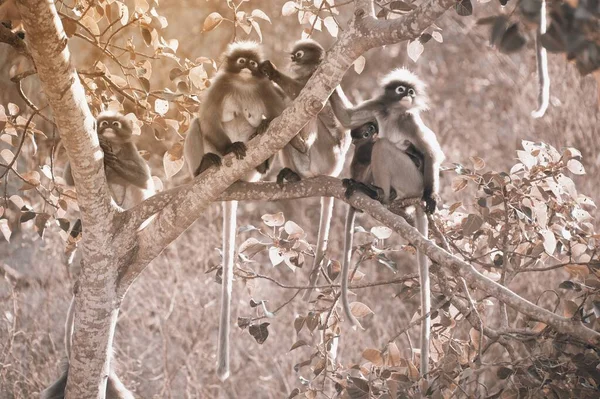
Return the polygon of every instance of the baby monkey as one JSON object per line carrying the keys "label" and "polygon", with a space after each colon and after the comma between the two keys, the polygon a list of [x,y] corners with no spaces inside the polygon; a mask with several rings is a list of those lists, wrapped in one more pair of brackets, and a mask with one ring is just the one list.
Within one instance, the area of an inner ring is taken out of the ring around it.
{"label": "baby monkey", "polygon": [[[409,143],[404,151],[386,138],[378,138],[378,126],[376,122],[369,122],[352,130],[351,134],[355,148],[354,156],[351,165],[351,179],[343,179],[348,199],[357,190],[364,192],[370,197],[388,204],[394,199],[421,198],[425,189],[424,164],[424,155],[414,146]],[[430,284],[428,259],[422,251],[417,250],[417,259],[419,271],[421,288],[421,307],[423,319],[421,329],[421,374],[426,374],[428,369],[429,351],[430,317]],[[356,209],[350,206],[347,214],[345,230],[344,258],[342,268],[342,304],[346,315],[353,325],[360,324],[352,314],[348,300],[349,269],[352,252],[354,224]],[[416,206],[416,226],[419,232],[426,238],[428,237],[428,221],[423,207]]]}

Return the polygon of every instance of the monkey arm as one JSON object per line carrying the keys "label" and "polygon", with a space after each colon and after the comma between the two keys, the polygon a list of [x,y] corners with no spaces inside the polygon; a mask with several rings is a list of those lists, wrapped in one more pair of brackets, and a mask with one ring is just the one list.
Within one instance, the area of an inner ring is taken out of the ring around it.
{"label": "monkey arm", "polygon": [[306,81],[299,81],[279,71],[271,61],[267,60],[262,63],[260,67],[262,73],[279,86],[290,99],[295,99],[306,84]]}
{"label": "monkey arm", "polygon": [[333,111],[336,117],[344,127],[352,129],[359,127],[365,123],[373,121],[382,107],[378,100],[368,100],[354,107],[349,106],[344,98],[339,92],[342,90],[338,87],[332,94],[329,100]]}
{"label": "monkey arm", "polygon": [[105,152],[105,166],[117,172],[119,176],[136,186],[144,189],[148,188],[148,181],[151,177],[147,166],[145,162],[138,153],[135,145],[129,143],[119,152],[118,157],[113,152]]}

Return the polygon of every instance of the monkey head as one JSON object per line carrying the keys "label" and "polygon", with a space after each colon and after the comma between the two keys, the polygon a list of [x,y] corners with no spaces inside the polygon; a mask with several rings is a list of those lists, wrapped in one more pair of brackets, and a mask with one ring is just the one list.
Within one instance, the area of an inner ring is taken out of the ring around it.
{"label": "monkey head", "polygon": [[262,49],[258,43],[251,41],[239,41],[230,44],[225,52],[224,69],[227,73],[238,74],[248,71],[254,78],[264,78],[263,74],[259,70],[259,66],[263,60]]}
{"label": "monkey head", "polygon": [[351,130],[351,134],[352,140],[355,145],[359,145],[360,143],[373,141],[377,138],[378,132],[378,126],[376,121],[368,122],[359,127]]}
{"label": "monkey head", "polygon": [[291,59],[293,63],[300,65],[306,65],[315,66],[319,64],[322,60],[324,56],[324,50],[322,46],[317,42],[311,39],[304,39],[296,42],[291,52]]}
{"label": "monkey head", "polygon": [[131,141],[133,128],[132,127],[132,122],[126,119],[122,114],[111,112],[104,112],[99,114],[97,120],[97,133],[99,137],[103,137],[114,143],[126,143]]}
{"label": "monkey head", "polygon": [[409,70],[404,68],[398,68],[389,73],[382,79],[381,84],[384,90],[383,98],[385,102],[389,103],[392,107],[397,106],[401,108],[405,111],[419,111],[427,109],[427,96],[425,83]]}

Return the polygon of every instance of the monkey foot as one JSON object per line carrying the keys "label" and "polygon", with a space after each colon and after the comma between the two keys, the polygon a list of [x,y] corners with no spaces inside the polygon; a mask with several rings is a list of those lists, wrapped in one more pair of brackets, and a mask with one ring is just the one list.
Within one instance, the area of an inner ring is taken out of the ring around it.
{"label": "monkey foot", "polygon": [[264,133],[265,133],[269,126],[270,122],[270,120],[266,120],[265,118],[259,125],[254,133],[250,136],[250,140],[257,136],[261,135]]}
{"label": "monkey foot", "polygon": [[226,150],[225,154],[234,153],[237,159],[243,159],[246,155],[247,148],[245,144],[245,143],[239,141],[231,144],[227,150]]}
{"label": "monkey foot", "polygon": [[430,214],[434,213],[437,207],[437,202],[434,196],[424,196],[423,200],[425,201],[425,212]]}
{"label": "monkey foot", "polygon": [[222,162],[221,157],[214,153],[206,153],[203,157],[199,166],[196,171],[194,175],[194,177],[199,175],[212,166],[221,166]]}
{"label": "monkey foot", "polygon": [[266,174],[269,170],[271,166],[271,164],[274,158],[274,156],[271,157],[258,166],[256,168],[257,171],[262,174]]}
{"label": "monkey foot", "polygon": [[301,177],[295,172],[289,168],[284,168],[278,173],[277,178],[277,184],[281,187],[283,187],[284,183],[284,181],[291,182],[297,182],[301,180]]}

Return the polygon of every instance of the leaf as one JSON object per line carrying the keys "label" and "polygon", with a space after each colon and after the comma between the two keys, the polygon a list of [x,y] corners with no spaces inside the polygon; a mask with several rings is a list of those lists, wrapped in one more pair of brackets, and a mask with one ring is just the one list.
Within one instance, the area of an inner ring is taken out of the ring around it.
{"label": "leaf", "polygon": [[353,64],[354,69],[357,74],[361,74],[363,72],[366,62],[366,61],[365,57],[361,55],[361,56],[358,57]]}
{"label": "leaf", "polygon": [[208,78],[207,72],[206,71],[203,65],[198,65],[190,70],[189,72],[189,76],[191,81],[193,85],[199,88],[201,88],[205,87],[205,84]]}
{"label": "leaf", "polygon": [[366,360],[370,361],[373,365],[378,366],[383,366],[383,358],[382,354],[379,350],[372,348],[368,348],[363,351],[362,355]]}
{"label": "leaf", "polygon": [[350,308],[352,315],[353,315],[357,318],[361,318],[374,313],[368,306],[360,302],[353,302],[350,304]]}
{"label": "leaf", "polygon": [[182,75],[183,71],[179,68],[176,67],[176,68],[171,69],[169,73],[169,79],[172,81],[176,79],[178,77]]}
{"label": "leaf", "polygon": [[304,231],[299,225],[292,221],[287,221],[284,226],[284,230],[288,235],[290,239],[301,239],[305,237],[306,235]]}
{"label": "leaf", "polygon": [[38,214],[35,221],[35,229],[40,237],[43,237],[50,215],[46,213],[41,213],[43,214]]}
{"label": "leaf", "polygon": [[284,261],[284,250],[280,248],[274,246],[270,248],[269,249],[269,258],[273,266],[274,267],[278,265]]}
{"label": "leaf", "polygon": [[152,41],[152,35],[149,29],[145,27],[141,27],[141,30],[142,36],[146,45],[149,46],[151,45]]}
{"label": "leaf", "polygon": [[90,14],[88,14],[79,19],[79,22],[88,29],[91,33],[95,35],[99,35],[100,33],[100,29],[98,25],[95,20],[94,20]]}
{"label": "leaf", "polygon": [[135,5],[135,11],[142,14],[149,10],[149,5],[146,0],[136,0],[134,1]]}
{"label": "leaf", "polygon": [[126,25],[129,19],[129,11],[127,5],[123,3],[119,2],[115,3],[117,4],[119,15],[120,21],[122,25]]}
{"label": "leaf", "polygon": [[537,164],[537,159],[529,153],[525,151],[517,150],[517,155],[519,159],[527,169],[530,169]]}
{"label": "leaf", "polygon": [[305,341],[303,340],[299,340],[293,344],[289,351],[290,352],[300,347],[308,345],[309,344]]}
{"label": "leaf", "polygon": [[389,366],[396,367],[400,366],[401,362],[401,354],[398,347],[397,346],[394,342],[391,342],[388,346],[388,360]]}
{"label": "leaf", "polygon": [[514,371],[510,368],[502,366],[498,369],[496,374],[498,378],[502,379],[507,379],[513,372]]}
{"label": "leaf", "polygon": [[11,232],[10,228],[8,224],[8,220],[6,219],[0,219],[0,231],[7,242],[10,242]]}
{"label": "leaf", "polygon": [[282,16],[290,16],[296,13],[298,10],[297,6],[295,1],[288,1],[283,5],[282,10]]}
{"label": "leaf", "polygon": [[266,225],[270,227],[277,227],[281,226],[285,223],[285,219],[283,213],[284,212],[279,212],[275,214],[266,214],[261,217],[261,218]]}
{"label": "leaf", "polygon": [[474,214],[469,214],[462,222],[463,234],[466,236],[470,236],[476,232],[483,224],[483,220],[480,215]]}
{"label": "leaf", "polygon": [[7,107],[8,112],[10,116],[16,116],[19,114],[20,110],[19,106],[13,103],[9,103]]}
{"label": "leaf", "polygon": [[169,108],[169,102],[165,100],[161,99],[156,99],[155,101],[154,108],[155,112],[156,112],[162,116],[163,116],[168,112]]}
{"label": "leaf", "polygon": [[391,10],[399,11],[404,12],[409,12],[415,9],[417,7],[415,5],[398,0],[396,1],[392,1],[389,6]]}
{"label": "leaf", "polygon": [[408,371],[408,376],[410,380],[414,382],[418,380],[419,378],[419,373],[415,365],[410,361],[411,360],[407,361]]}
{"label": "leaf", "polygon": [[167,179],[169,179],[173,176],[180,171],[183,166],[184,162],[183,153],[183,147],[180,143],[176,143],[163,155],[163,164],[165,172]]}
{"label": "leaf", "polygon": [[253,237],[250,237],[239,246],[238,251],[240,253],[242,253],[251,258],[266,248],[267,246]]}
{"label": "leaf", "polygon": [[0,157],[4,160],[6,164],[10,164],[14,158],[15,156],[13,153],[13,152],[8,149],[2,149],[0,152]]}
{"label": "leaf", "polygon": [[77,25],[75,21],[70,18],[61,18],[61,22],[64,30],[67,37],[70,38],[74,35],[77,29]]}
{"label": "leaf", "polygon": [[570,159],[567,164],[567,168],[574,174],[578,175],[582,175],[585,174],[585,170],[581,162],[575,159]]}
{"label": "leaf", "polygon": [[443,41],[443,37],[441,33],[437,31],[435,31],[431,33],[431,34],[434,40],[438,41],[436,42],[442,43]]}
{"label": "leaf", "polygon": [[461,0],[455,4],[455,9],[457,14],[461,16],[468,16],[472,15],[473,11],[473,7],[471,1],[469,0]]}
{"label": "leaf", "polygon": [[428,33],[423,33],[418,39],[422,44],[426,44],[428,42],[432,39],[432,35]]}
{"label": "leaf", "polygon": [[299,333],[304,325],[306,320],[306,318],[300,315],[296,317],[294,321],[294,327],[296,331],[296,333]]}
{"label": "leaf", "polygon": [[330,16],[329,16],[324,19],[323,18],[323,22],[328,31],[332,37],[337,37],[339,28],[334,18]]}
{"label": "leaf", "polygon": [[259,37],[259,41],[262,42],[263,38],[260,26],[257,21],[253,20],[251,20],[250,23],[251,25],[254,29]]}
{"label": "leaf", "polygon": [[386,239],[390,237],[392,233],[392,230],[386,226],[377,226],[372,228],[371,228],[370,232],[378,239]]}
{"label": "leaf", "polygon": [[467,186],[468,180],[464,178],[460,177],[456,178],[452,181],[451,186],[452,190],[455,192],[461,191],[463,189]]}
{"label": "leaf", "polygon": [[418,40],[413,40],[415,41],[409,41],[407,47],[408,56],[410,57],[413,62],[416,62],[421,55],[424,51],[424,47],[422,43]]}
{"label": "leaf", "polygon": [[271,21],[267,14],[265,14],[262,10],[258,9],[256,9],[252,11],[251,16],[255,18],[259,18],[268,21],[270,24],[271,22]]}
{"label": "leaf", "polygon": [[271,323],[266,322],[259,325],[251,325],[249,328],[249,332],[255,339],[257,343],[262,344],[265,342],[268,337],[269,333],[268,331],[268,327]]}
{"label": "leaf", "polygon": [[470,157],[469,158],[473,164],[475,170],[480,170],[484,168],[485,166],[485,162],[482,158],[474,156]]}
{"label": "leaf", "polygon": [[547,229],[543,229],[539,231],[543,238],[543,244],[545,252],[549,255],[553,255],[554,252],[556,248],[557,243],[556,238],[553,232]]}

